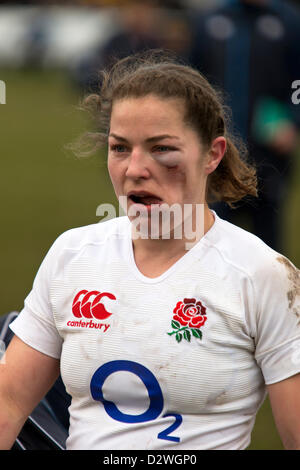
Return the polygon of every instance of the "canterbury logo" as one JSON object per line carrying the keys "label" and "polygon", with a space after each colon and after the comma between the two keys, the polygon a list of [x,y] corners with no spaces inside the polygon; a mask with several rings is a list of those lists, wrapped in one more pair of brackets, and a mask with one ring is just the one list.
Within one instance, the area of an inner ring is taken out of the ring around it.
{"label": "canterbury logo", "polygon": [[106,297],[112,300],[116,300],[116,298],[113,294],[106,292],[92,291],[82,290],[78,292],[73,301],[72,307],[72,311],[75,317],[80,318],[82,317],[87,318],[95,318],[101,320],[108,318],[112,314],[106,310],[104,306],[101,302],[104,297]]}

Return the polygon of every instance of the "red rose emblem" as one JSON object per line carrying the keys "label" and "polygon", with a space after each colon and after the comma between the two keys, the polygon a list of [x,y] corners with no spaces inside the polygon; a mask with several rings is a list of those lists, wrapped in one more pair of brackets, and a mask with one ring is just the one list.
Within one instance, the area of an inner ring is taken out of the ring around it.
{"label": "red rose emblem", "polygon": [[200,329],[205,323],[207,320],[206,311],[206,307],[199,301],[194,298],[186,298],[182,300],[184,301],[179,301],[173,311],[174,314],[173,319],[171,324],[174,330],[170,333],[167,334],[171,335],[176,334],[176,339],[179,343],[183,338],[190,342],[192,335],[198,339],[202,339],[202,333]]}
{"label": "red rose emblem", "polygon": [[183,301],[178,302],[176,306],[173,311],[175,314],[173,318],[174,320],[179,322],[183,326],[187,326],[197,328],[203,326],[207,319],[206,314],[206,309],[199,300],[196,302],[195,298],[189,299],[185,298]]}

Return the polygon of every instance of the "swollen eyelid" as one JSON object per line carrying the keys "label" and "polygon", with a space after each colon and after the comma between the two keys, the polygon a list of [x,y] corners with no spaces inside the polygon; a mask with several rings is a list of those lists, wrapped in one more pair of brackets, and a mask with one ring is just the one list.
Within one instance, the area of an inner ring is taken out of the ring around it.
{"label": "swollen eyelid", "polygon": [[153,150],[154,152],[163,153],[173,152],[177,150],[178,149],[172,146],[164,145],[157,145]]}
{"label": "swollen eyelid", "polygon": [[154,155],[153,159],[154,158],[160,164],[169,168],[176,167],[180,163],[180,159],[179,156],[172,154],[162,154],[160,155]]}

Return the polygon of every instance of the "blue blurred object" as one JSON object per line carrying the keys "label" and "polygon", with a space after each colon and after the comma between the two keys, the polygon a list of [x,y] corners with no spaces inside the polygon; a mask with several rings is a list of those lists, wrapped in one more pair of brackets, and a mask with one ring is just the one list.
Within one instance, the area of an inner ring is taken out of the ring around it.
{"label": "blue blurred object", "polygon": [[226,0],[222,6],[201,14],[194,24],[194,37],[191,51],[190,62],[203,73],[216,86],[225,91],[226,104],[232,109],[233,131],[243,138],[248,147],[251,158],[257,166],[259,182],[259,198],[242,201],[238,209],[233,210],[223,203],[217,204],[215,208],[221,217],[235,223],[245,215],[249,218],[252,231],[273,248],[284,253],[284,247],[281,240],[281,223],[280,212],[290,178],[300,124],[300,110],[291,102],[292,82],[300,76],[300,57],[299,53],[300,35],[300,11],[288,2],[277,0]]}

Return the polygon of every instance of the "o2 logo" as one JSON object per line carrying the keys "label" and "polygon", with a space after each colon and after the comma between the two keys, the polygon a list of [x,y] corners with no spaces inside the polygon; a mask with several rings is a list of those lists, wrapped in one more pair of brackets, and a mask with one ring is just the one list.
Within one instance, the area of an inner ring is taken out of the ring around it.
{"label": "o2 logo", "polygon": [[[139,423],[154,420],[160,415],[163,409],[164,401],[162,392],[159,383],[151,371],[144,366],[136,362],[124,360],[117,360],[106,363],[97,369],[93,375],[90,385],[91,394],[94,400],[102,403],[107,414],[113,419],[125,423]],[[144,412],[138,415],[132,415],[121,412],[113,402],[104,398],[102,388],[105,381],[111,374],[119,371],[127,371],[132,373],[139,377],[146,387],[150,401],[148,409]],[[177,442],[181,441],[179,437],[170,436],[169,434],[178,428],[182,422],[182,416],[178,414],[165,414],[163,417],[173,416],[175,419],[174,423],[158,434],[157,438]]]}
{"label": "o2 logo", "polygon": [[72,312],[75,317],[80,318],[82,317],[87,318],[94,318],[103,320],[109,317],[112,313],[108,312],[105,308],[101,301],[104,296],[112,300],[116,300],[116,297],[112,294],[108,292],[90,291],[84,290],[80,290],[76,295],[73,301],[72,308]]}

